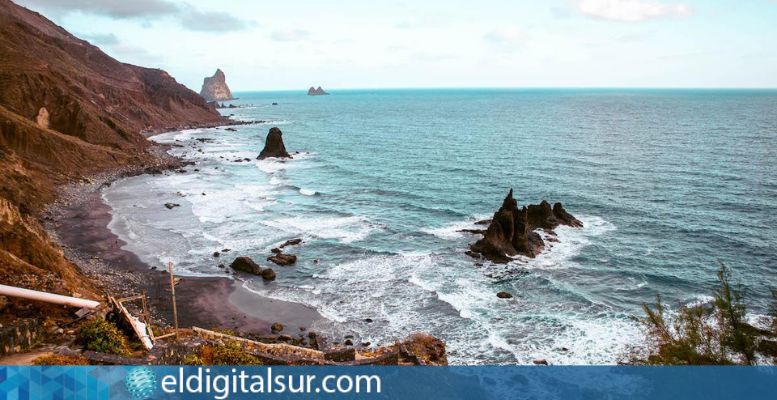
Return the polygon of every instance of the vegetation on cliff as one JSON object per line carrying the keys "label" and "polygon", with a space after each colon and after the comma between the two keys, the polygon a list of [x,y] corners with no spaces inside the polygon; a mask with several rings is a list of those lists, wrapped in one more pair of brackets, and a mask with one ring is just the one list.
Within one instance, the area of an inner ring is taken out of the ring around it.
{"label": "vegetation on cliff", "polygon": [[731,271],[722,265],[718,273],[718,286],[713,293],[714,301],[708,304],[694,304],[681,306],[672,316],[658,295],[654,306],[644,305],[645,316],[643,321],[647,329],[652,348],[646,362],[650,364],[671,365],[731,365],[738,364],[751,365],[758,364],[759,360],[777,362],[777,292],[773,292],[773,316],[771,330],[759,328],[750,324],[747,320],[747,307],[744,301],[744,289],[740,284],[731,284]]}
{"label": "vegetation on cliff", "polygon": [[102,318],[95,318],[84,323],[79,330],[79,340],[83,345],[83,349],[99,352],[127,356],[131,353],[129,343],[126,337],[117,327],[117,326]]}

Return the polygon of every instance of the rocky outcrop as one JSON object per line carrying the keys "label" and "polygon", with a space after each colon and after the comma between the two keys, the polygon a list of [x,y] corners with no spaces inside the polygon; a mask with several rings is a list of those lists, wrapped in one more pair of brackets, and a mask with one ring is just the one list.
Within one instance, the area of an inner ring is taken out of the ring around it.
{"label": "rocky outcrop", "polygon": [[213,76],[204,78],[202,88],[200,94],[205,100],[209,102],[216,101],[233,100],[232,94],[228,86],[227,86],[224,72],[219,69],[218,68]]}
{"label": "rocky outcrop", "polygon": [[314,88],[312,85],[309,89],[307,94],[310,96],[329,95],[327,94],[330,94],[323,90],[321,86],[317,87],[319,88]]}
{"label": "rocky outcrop", "polygon": [[270,129],[266,139],[264,148],[256,159],[262,160],[268,158],[293,158],[287,151],[284,144],[281,129],[274,127]]}
{"label": "rocky outcrop", "polygon": [[292,254],[287,254],[280,252],[278,252],[273,255],[267,258],[267,260],[281,266],[286,266],[294,264],[297,260],[297,256]]}
{"label": "rocky outcrop", "polygon": [[411,363],[415,365],[424,365],[443,366],[448,365],[445,342],[435,337],[425,333],[413,333],[400,343],[400,353],[403,357],[408,358]]}
{"label": "rocky outcrop", "polygon": [[560,225],[566,225],[574,227],[583,227],[582,223],[566,211],[561,204],[557,202],[552,208],[546,200],[537,205],[528,205],[519,209],[511,188],[500,209],[494,215],[487,229],[483,234],[483,238],[471,245],[469,254],[475,256],[479,255],[497,263],[508,263],[516,254],[534,258],[542,251],[545,245],[543,239],[535,230],[542,229],[552,233],[555,228]]}
{"label": "rocky outcrop", "polygon": [[269,268],[264,269],[255,262],[249,257],[244,256],[240,256],[235,259],[230,265],[231,268],[236,271],[260,276],[266,280],[274,280],[276,276],[275,272]]}

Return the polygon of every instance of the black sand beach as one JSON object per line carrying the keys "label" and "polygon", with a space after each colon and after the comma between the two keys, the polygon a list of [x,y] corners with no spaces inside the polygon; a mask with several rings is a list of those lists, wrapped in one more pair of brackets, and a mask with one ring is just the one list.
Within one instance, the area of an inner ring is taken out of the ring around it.
{"label": "black sand beach", "polygon": [[[153,267],[144,263],[134,254],[121,248],[125,244],[107,228],[111,218],[111,208],[101,200],[100,188],[115,178],[114,173],[107,177],[102,177],[67,189],[59,202],[48,211],[48,229],[64,248],[67,256],[109,293],[115,296],[127,296],[146,291],[154,316],[172,325],[172,307],[168,275],[163,265]],[[308,328],[316,321],[323,318],[315,309],[301,304],[265,298],[244,288],[239,277],[194,277],[184,276],[176,286],[179,327],[227,328],[246,333],[265,334],[270,333],[270,325],[275,322],[283,323],[287,332],[298,332],[301,327]]]}

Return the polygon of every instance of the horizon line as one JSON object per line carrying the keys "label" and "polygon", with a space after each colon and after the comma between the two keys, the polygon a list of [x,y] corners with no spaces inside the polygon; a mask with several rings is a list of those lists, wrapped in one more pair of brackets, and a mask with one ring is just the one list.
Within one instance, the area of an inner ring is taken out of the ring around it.
{"label": "horizon line", "polygon": [[[728,87],[724,86],[719,87],[667,86],[458,86],[419,86],[415,87],[405,86],[399,86],[395,87],[337,87],[325,88],[326,91],[369,90],[482,90],[708,90],[712,91],[716,90],[725,91],[723,90],[772,91],[777,91],[777,87],[738,87],[732,86]],[[290,92],[299,91],[306,92],[308,88],[285,88],[283,89],[257,89],[231,90],[235,93],[262,92],[282,92],[286,91]]]}

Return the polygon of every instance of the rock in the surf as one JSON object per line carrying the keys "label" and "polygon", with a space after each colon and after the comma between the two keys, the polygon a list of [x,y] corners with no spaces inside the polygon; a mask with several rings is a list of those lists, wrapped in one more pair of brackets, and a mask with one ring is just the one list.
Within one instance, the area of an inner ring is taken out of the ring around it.
{"label": "rock in the surf", "polygon": [[262,160],[268,158],[293,158],[287,151],[284,144],[281,129],[274,127],[270,129],[266,139],[265,145],[257,159]]}
{"label": "rock in the surf", "polygon": [[272,262],[278,265],[285,266],[294,264],[297,260],[297,256],[292,254],[277,253],[267,258],[267,260]]}
{"label": "rock in the surf", "polygon": [[262,275],[262,268],[255,262],[249,257],[242,256],[237,258],[229,265],[235,271],[248,273],[256,275]]}
{"label": "rock in the surf", "polygon": [[276,274],[273,269],[269,268],[267,268],[262,270],[261,275],[264,280],[266,280],[270,281],[275,280],[276,276]]}
{"label": "rock in the surf", "polygon": [[550,232],[560,225],[566,225],[574,227],[582,227],[582,223],[566,211],[559,202],[553,208],[546,200],[537,205],[528,205],[519,209],[511,188],[499,210],[494,215],[482,238],[470,246],[470,255],[478,254],[496,263],[506,263],[510,261],[512,256],[522,255],[534,258],[543,250],[545,245],[541,237],[535,230],[542,229]]}
{"label": "rock in the surf", "polygon": [[510,293],[505,291],[501,291],[497,293],[497,297],[501,299],[508,299],[513,297],[514,296]]}

